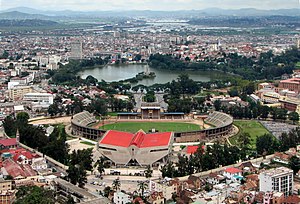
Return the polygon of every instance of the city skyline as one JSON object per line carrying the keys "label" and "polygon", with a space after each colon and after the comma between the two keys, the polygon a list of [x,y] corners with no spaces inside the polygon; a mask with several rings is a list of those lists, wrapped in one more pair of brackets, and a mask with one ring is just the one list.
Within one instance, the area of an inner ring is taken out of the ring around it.
{"label": "city skyline", "polygon": [[283,4],[281,0],[263,0],[265,1],[257,0],[248,1],[242,0],[212,0],[210,1],[204,0],[146,0],[142,1],[138,0],[69,0],[60,1],[56,0],[9,0],[0,0],[0,6],[1,10],[9,9],[17,7],[28,7],[36,9],[47,10],[62,10],[87,11],[121,10],[159,10],[163,11],[182,10],[198,10],[210,8],[235,9],[247,8],[251,8],[268,10],[298,8],[300,8],[300,4],[299,0],[292,0],[288,1]]}

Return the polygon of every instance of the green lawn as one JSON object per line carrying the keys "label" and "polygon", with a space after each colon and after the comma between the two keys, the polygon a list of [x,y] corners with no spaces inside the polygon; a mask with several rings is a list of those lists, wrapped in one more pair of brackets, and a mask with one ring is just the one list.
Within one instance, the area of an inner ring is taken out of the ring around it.
{"label": "green lawn", "polygon": [[232,144],[235,145],[237,144],[237,139],[241,133],[246,132],[244,133],[249,133],[251,137],[251,146],[254,147],[255,147],[256,141],[256,137],[259,136],[260,136],[266,133],[269,133],[269,131],[265,128],[257,121],[234,121],[234,125],[238,127],[239,129],[239,133],[229,139]]}
{"label": "green lawn", "polygon": [[87,141],[80,141],[80,143],[92,146],[94,146],[96,145],[92,143]]}
{"label": "green lawn", "polygon": [[174,132],[189,131],[200,130],[200,126],[195,124],[188,123],[170,122],[122,122],[118,123],[115,123],[102,126],[101,129],[110,130],[116,130],[130,132],[134,133],[141,129],[147,132],[153,128],[161,132],[174,131]]}
{"label": "green lawn", "polygon": [[296,63],[296,68],[299,69],[300,69],[300,62]]}

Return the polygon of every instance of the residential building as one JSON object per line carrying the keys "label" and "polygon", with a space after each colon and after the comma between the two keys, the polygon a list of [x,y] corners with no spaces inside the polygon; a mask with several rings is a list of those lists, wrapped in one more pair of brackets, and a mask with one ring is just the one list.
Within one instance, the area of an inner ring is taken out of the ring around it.
{"label": "residential building", "polygon": [[166,200],[168,200],[172,199],[172,195],[175,193],[177,193],[177,185],[175,183],[171,182],[164,181],[162,182],[158,182],[151,180],[150,180],[149,184],[149,188],[151,193],[156,192],[162,192],[163,196]]}
{"label": "residential building", "polygon": [[280,192],[284,193],[285,196],[287,196],[293,192],[293,170],[290,169],[285,167],[278,167],[278,168],[267,170],[264,171],[259,174],[259,187],[260,191],[265,192]]}
{"label": "residential building", "polygon": [[131,196],[120,191],[118,191],[114,193],[114,203],[117,204],[124,204],[131,203],[132,201],[132,200]]}
{"label": "residential building", "polygon": [[288,89],[290,91],[294,91],[298,93],[300,92],[300,78],[293,78],[289,79],[280,81],[279,86],[279,88],[286,89]]}
{"label": "residential building", "polygon": [[226,168],[223,173],[223,177],[224,176],[228,179],[233,180],[231,181],[241,180],[243,178],[242,175],[242,170],[238,169],[239,168],[230,167],[228,168]]}
{"label": "residential building", "polygon": [[281,103],[281,107],[288,110],[289,111],[294,111],[298,113],[299,115],[300,113],[300,99],[296,98],[286,97],[283,98],[278,101]]}
{"label": "residential building", "polygon": [[13,101],[17,101],[23,98],[24,95],[28,93],[32,92],[32,90],[33,90],[31,86],[15,86],[11,87],[8,91],[9,95],[9,99]]}

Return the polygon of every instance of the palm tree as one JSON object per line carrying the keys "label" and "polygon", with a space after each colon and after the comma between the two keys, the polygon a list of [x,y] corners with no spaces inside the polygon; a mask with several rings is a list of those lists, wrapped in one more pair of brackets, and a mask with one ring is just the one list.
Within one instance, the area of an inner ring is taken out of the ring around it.
{"label": "palm tree", "polygon": [[104,165],[105,161],[105,158],[103,157],[99,157],[101,158],[97,160],[94,165],[94,168],[97,167],[97,169],[101,177],[102,173],[106,172],[105,171],[105,168],[104,170],[105,164]]}
{"label": "palm tree", "polygon": [[112,186],[115,191],[119,190],[121,186],[120,179],[118,178],[114,180],[112,184]]}
{"label": "palm tree", "polygon": [[141,190],[141,196],[144,197],[144,194],[145,190],[148,186],[149,185],[145,182],[147,181],[140,181],[139,183],[138,181],[138,187],[140,192]]}
{"label": "palm tree", "polygon": [[146,170],[144,171],[146,179],[147,178],[151,178],[152,176],[153,170],[152,170],[150,165],[148,165]]}

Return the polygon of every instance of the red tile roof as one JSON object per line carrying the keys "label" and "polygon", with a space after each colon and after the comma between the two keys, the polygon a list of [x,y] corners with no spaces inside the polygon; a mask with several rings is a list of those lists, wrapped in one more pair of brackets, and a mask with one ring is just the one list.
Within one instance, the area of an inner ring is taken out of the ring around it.
{"label": "red tile roof", "polygon": [[[197,145],[193,146],[187,146],[187,154],[194,154],[197,150],[199,146]],[[202,149],[205,149],[205,146],[202,146]]]}
{"label": "red tile roof", "polygon": [[17,138],[9,138],[11,139],[6,139],[0,140],[0,144],[6,147],[7,146],[15,146],[17,144],[16,139]]}
{"label": "red tile roof", "polygon": [[134,145],[140,148],[144,148],[156,146],[166,146],[168,145],[172,135],[172,132],[157,133],[145,134],[144,132],[140,131],[135,134],[130,133],[126,132],[122,132],[113,130],[109,130],[104,137],[100,142],[100,144],[104,144],[116,146],[127,147]]}
{"label": "red tile roof", "polygon": [[16,163],[16,162],[11,159],[6,159],[3,163],[3,167],[4,167],[8,174],[15,178],[16,177],[20,176],[25,177],[34,176],[38,174],[32,169],[30,165],[20,165]]}
{"label": "red tile roof", "polygon": [[226,172],[231,173],[229,174],[233,174],[237,173],[242,172],[242,170],[232,167],[228,167],[230,168],[226,168],[225,171]]}

